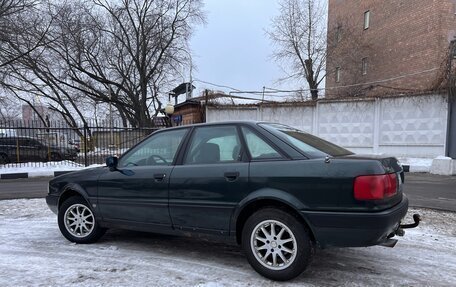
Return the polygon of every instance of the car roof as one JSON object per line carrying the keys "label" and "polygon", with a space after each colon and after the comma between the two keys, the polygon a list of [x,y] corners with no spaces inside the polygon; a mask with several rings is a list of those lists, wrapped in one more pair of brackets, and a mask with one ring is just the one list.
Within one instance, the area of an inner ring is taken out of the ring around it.
{"label": "car roof", "polygon": [[269,122],[262,121],[246,120],[235,120],[231,121],[222,121],[218,122],[202,123],[192,124],[179,126],[167,128],[165,129],[160,129],[160,131],[175,129],[183,128],[187,128],[203,126],[212,126],[228,124],[244,124],[252,126],[254,126],[260,123],[271,123]]}
{"label": "car roof", "polygon": [[31,139],[38,140],[37,138],[25,136],[0,136],[0,138],[5,139],[5,138],[9,139],[13,138],[11,139]]}

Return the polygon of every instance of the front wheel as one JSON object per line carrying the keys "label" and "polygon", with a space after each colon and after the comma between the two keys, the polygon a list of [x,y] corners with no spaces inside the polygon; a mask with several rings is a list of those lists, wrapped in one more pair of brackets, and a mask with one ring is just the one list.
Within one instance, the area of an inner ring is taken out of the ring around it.
{"label": "front wheel", "polygon": [[244,226],[242,234],[242,245],[248,260],[252,267],[260,274],[265,277],[273,280],[282,281],[293,279],[302,273],[310,263],[314,246],[304,225],[293,216],[281,210],[273,208],[266,208],[260,210],[249,217]]}
{"label": "front wheel", "polygon": [[92,243],[97,241],[105,232],[105,230],[99,226],[93,213],[87,202],[81,197],[71,197],[62,203],[58,213],[58,222],[59,228],[63,236],[72,242],[81,243]]}

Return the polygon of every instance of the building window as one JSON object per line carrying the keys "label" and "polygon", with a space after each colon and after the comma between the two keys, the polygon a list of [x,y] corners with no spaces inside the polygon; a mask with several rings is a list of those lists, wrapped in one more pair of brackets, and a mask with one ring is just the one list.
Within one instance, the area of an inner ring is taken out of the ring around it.
{"label": "building window", "polygon": [[365,12],[364,13],[364,28],[365,30],[369,28],[370,20],[370,12],[369,10]]}
{"label": "building window", "polygon": [[368,60],[367,58],[363,58],[362,61],[362,75],[367,75],[368,69]]}
{"label": "building window", "polygon": [[340,72],[341,68],[340,67],[336,67],[335,76],[335,82],[338,83],[340,82]]}

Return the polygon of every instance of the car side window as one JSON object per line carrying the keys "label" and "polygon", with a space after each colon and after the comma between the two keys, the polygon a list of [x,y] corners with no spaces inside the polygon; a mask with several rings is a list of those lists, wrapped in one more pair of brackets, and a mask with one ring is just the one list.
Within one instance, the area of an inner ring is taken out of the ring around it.
{"label": "car side window", "polygon": [[241,160],[241,145],[236,126],[216,126],[214,127],[200,127],[196,128],[191,140],[189,148],[185,157],[184,164],[205,164],[224,163],[237,162]]}
{"label": "car side window", "polygon": [[182,141],[188,129],[180,129],[176,130],[161,132],[144,141],[122,157],[119,162],[119,167],[148,166],[171,165],[175,157],[180,144]]}
{"label": "car side window", "polygon": [[283,158],[279,152],[269,144],[257,135],[250,129],[246,127],[241,127],[248,148],[251,156],[253,160],[270,159],[278,159]]}
{"label": "car side window", "polygon": [[23,138],[18,140],[19,146],[25,147],[29,147],[30,145],[30,140],[28,139]]}

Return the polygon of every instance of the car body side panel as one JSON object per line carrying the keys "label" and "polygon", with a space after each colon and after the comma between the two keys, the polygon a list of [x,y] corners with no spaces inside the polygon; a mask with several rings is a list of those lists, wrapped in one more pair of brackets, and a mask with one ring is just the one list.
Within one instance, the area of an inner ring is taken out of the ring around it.
{"label": "car body side panel", "polygon": [[[241,211],[245,201],[252,201],[265,197],[286,203],[301,213],[302,217],[310,227],[318,243],[322,246],[366,246],[378,244],[385,240],[387,235],[395,230],[407,209],[407,202],[400,189],[396,196],[384,202],[360,202],[355,200],[353,194],[353,184],[355,176],[370,174],[385,174],[385,169],[380,161],[369,159],[333,159],[328,161],[324,159],[301,160],[268,162],[250,162],[250,188],[255,191],[244,199],[233,217],[233,224],[235,224],[237,216]],[[361,222],[357,225],[351,227],[351,223]],[[391,212],[400,205],[399,211]],[[232,226],[231,231],[236,230],[236,226]]]}
{"label": "car body side panel", "polygon": [[306,204],[308,210],[345,211],[380,211],[391,207],[397,204],[401,201],[402,197],[401,187],[395,196],[381,201],[371,202],[362,202],[354,200],[353,191],[354,178],[361,175],[381,174],[385,174],[385,169],[380,161],[369,159],[341,159],[333,158],[328,161],[321,159],[298,160],[267,162],[251,162],[250,167],[250,189],[254,191],[265,187],[284,191],[289,193]]}
{"label": "car body side panel", "polygon": [[301,210],[307,210],[308,208],[305,203],[301,201],[297,198],[289,193],[285,191],[271,188],[262,188],[251,192],[239,202],[234,210],[231,218],[230,231],[230,235],[235,236],[236,234],[236,225],[240,215],[242,211],[250,205],[256,202],[265,200],[279,202],[294,209],[294,211],[298,212]]}
{"label": "car body side panel", "polygon": [[[197,165],[184,165],[175,167],[171,176],[169,198],[170,214],[175,228],[182,229],[200,230],[204,232],[210,232],[227,233],[229,229],[230,218],[237,203],[248,194],[249,189],[248,184],[248,168],[249,164],[244,162],[232,163]],[[225,178],[225,173],[238,173],[237,179],[231,182]]]}
{"label": "car body side panel", "polygon": [[98,191],[97,181],[99,176],[107,171],[107,168],[93,168],[69,173],[56,177],[49,182],[49,193],[46,200],[52,211],[56,210],[61,203],[61,199],[65,197],[66,193],[74,191],[84,197],[93,208],[95,216],[99,217],[99,213],[97,207],[97,189]]}
{"label": "car body side panel", "polygon": [[[171,227],[171,222],[168,209],[168,191],[169,179],[173,166],[136,166],[138,167],[124,168],[121,170],[111,171],[104,174],[99,177],[98,186],[98,207],[104,220],[119,220],[150,224],[158,224]],[[163,175],[163,179],[157,180],[154,175]]]}

